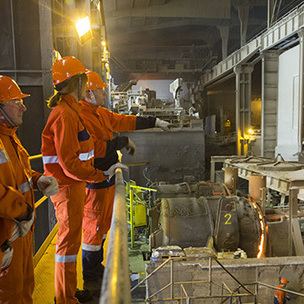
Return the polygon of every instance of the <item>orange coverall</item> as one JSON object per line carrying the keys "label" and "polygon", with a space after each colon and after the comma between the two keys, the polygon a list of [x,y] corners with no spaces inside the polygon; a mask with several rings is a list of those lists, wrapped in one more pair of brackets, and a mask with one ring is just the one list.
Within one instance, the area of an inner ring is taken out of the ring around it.
{"label": "orange coverall", "polygon": [[[28,203],[34,210],[34,203],[33,183],[36,187],[37,181],[41,174],[31,170],[27,151],[22,146],[16,134],[17,127],[13,128],[7,124],[0,124],[0,178],[1,182],[0,187],[0,246],[6,241],[11,238],[15,223],[12,219],[20,217],[26,213]],[[0,273],[0,303],[22,304],[33,303],[32,297],[34,286],[33,255],[33,245],[32,241],[33,225],[31,229],[24,237],[19,237],[12,242],[13,252],[13,258],[11,264]],[[3,256],[3,251],[1,255],[0,264]]]}
{"label": "orange coverall", "polygon": [[[101,262],[103,261],[103,243],[110,227],[111,223],[115,190],[115,175],[111,180],[100,183],[89,184],[86,189],[86,200],[84,209],[83,228],[82,256],[83,270],[83,278],[85,282],[93,281],[97,281],[101,274],[102,270]],[[89,131],[94,139],[95,157],[94,162],[94,166],[101,170],[106,170],[112,165],[116,163],[118,159],[116,151],[125,147],[128,143],[128,138],[124,136],[119,136],[113,139],[113,132],[119,132],[150,128],[154,127],[156,118],[152,117],[141,117],[130,115],[116,114],[102,107],[97,107],[85,101],[81,100],[80,102],[82,106],[81,114]]]}
{"label": "orange coverall", "polygon": [[51,197],[56,210],[56,216],[59,223],[59,229],[56,242],[55,267],[55,291],[57,304],[66,303],[78,303],[75,294],[77,285],[76,262],[77,256],[81,243],[82,224],[86,182],[101,182],[107,179],[102,171],[93,168],[94,144],[90,135],[87,131],[79,114],[81,107],[74,97],[65,94],[62,98],[61,103],[53,108],[42,134],[42,151],[45,174],[57,178],[59,185],[59,193]]}
{"label": "orange coverall", "polygon": [[[274,303],[277,304],[285,304],[286,302],[286,293],[284,291],[280,290],[275,290]],[[279,284],[277,287],[278,288],[285,288],[285,287]]]}

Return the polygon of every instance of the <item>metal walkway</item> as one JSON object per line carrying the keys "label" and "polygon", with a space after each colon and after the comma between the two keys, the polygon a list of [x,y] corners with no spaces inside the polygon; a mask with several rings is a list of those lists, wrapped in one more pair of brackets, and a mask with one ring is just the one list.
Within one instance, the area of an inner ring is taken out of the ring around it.
{"label": "metal walkway", "polygon": [[201,79],[206,87],[225,76],[233,70],[233,68],[240,64],[245,63],[256,54],[270,49],[274,47],[286,46],[295,42],[295,40],[300,29],[304,27],[304,5],[303,5],[289,13],[267,30],[259,36],[255,38],[220,62],[209,71],[204,74]]}
{"label": "metal walkway", "polygon": [[[34,270],[35,276],[35,286],[33,298],[35,304],[53,304],[55,295],[54,280],[55,258],[55,253],[57,232],[55,236],[47,248],[40,260],[37,264]],[[82,271],[81,252],[81,248],[77,257],[77,289],[83,289]],[[85,303],[92,304],[99,303],[99,299],[96,299]],[[106,259],[106,254],[108,242],[108,238],[105,243],[105,257]]]}

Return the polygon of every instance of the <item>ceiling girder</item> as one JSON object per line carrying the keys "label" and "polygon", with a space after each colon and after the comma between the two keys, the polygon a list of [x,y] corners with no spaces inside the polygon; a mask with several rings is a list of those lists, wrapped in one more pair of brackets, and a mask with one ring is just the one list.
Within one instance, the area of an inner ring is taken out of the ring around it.
{"label": "ceiling girder", "polygon": [[215,1],[205,0],[191,0],[191,3],[188,4],[185,10],[185,4],[188,3],[183,0],[175,0],[166,3],[166,5],[157,5],[142,7],[135,7],[131,9],[126,9],[116,10],[110,11],[108,16],[109,20],[113,18],[130,17],[128,16],[135,17],[178,17],[201,18],[230,18],[230,0],[219,0]]}

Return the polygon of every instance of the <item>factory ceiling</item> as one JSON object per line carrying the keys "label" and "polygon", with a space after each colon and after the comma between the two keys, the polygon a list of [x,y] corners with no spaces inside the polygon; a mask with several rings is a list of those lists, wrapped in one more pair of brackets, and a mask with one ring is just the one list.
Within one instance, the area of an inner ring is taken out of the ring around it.
{"label": "factory ceiling", "polygon": [[[171,79],[181,77],[188,81],[195,81],[205,70],[210,68],[251,39],[267,28],[267,22],[275,21],[296,6],[304,2],[299,0],[172,0],[103,0],[108,45],[110,56],[111,72],[117,84],[132,79],[162,79],[166,78]],[[273,12],[271,19],[267,19],[267,2],[272,2]]]}

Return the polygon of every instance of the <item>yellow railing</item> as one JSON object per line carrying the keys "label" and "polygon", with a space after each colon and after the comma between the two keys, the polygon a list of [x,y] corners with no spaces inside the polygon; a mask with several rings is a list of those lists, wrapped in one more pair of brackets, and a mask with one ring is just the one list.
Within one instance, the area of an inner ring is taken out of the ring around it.
{"label": "yellow railing", "polygon": [[42,158],[42,154],[37,154],[39,155],[29,156],[29,160],[32,160]]}
{"label": "yellow railing", "polygon": [[[34,268],[37,265],[44,253],[56,234],[58,230],[59,226],[59,224],[57,223],[52,230],[48,235],[39,249],[36,253],[34,257]],[[35,204],[35,208],[37,208],[49,198],[46,196],[42,196]],[[37,154],[39,155],[30,156],[29,159],[32,160],[38,159],[42,158],[42,154]]]}
{"label": "yellow railing", "polygon": [[134,239],[135,239],[134,235],[135,227],[136,227],[135,222],[135,213],[134,202],[136,201],[134,198],[134,190],[147,191],[152,192],[156,192],[157,190],[151,188],[143,187],[135,185],[129,184],[129,205],[128,203],[127,208],[129,215],[129,219],[128,224],[130,225],[131,243],[131,248],[135,247],[134,246]]}

